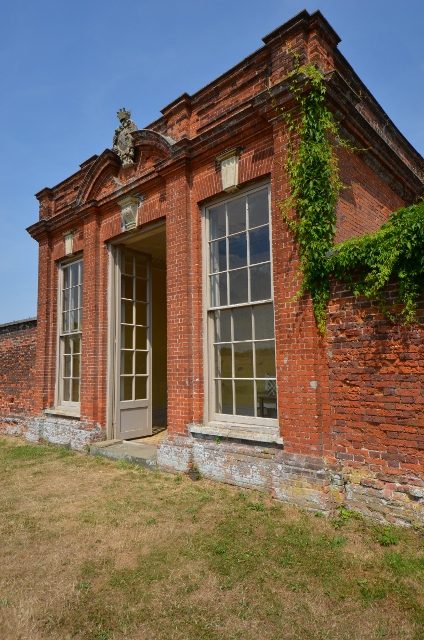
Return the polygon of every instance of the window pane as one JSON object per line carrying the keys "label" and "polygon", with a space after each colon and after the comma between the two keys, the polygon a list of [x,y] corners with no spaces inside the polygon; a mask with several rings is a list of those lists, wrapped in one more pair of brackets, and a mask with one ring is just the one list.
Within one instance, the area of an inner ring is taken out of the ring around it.
{"label": "window pane", "polygon": [[135,354],[136,360],[136,369],[135,373],[138,374],[147,374],[147,352],[139,351],[138,350]]}
{"label": "window pane", "polygon": [[276,379],[270,379],[268,380],[257,380],[257,417],[273,418],[277,418]]}
{"label": "window pane", "polygon": [[223,271],[227,268],[226,249],[226,240],[222,239],[211,243],[210,247],[211,253],[211,272]]}
{"label": "window pane", "polygon": [[80,383],[79,379],[72,379],[72,402],[79,402],[79,393]]}
{"label": "window pane", "polygon": [[69,288],[70,286],[70,271],[69,267],[65,267],[63,270],[63,288]]}
{"label": "window pane", "polygon": [[62,316],[62,332],[64,333],[68,333],[70,330],[70,313],[68,312],[64,312]]}
{"label": "window pane", "polygon": [[133,327],[129,326],[122,326],[121,329],[121,347],[125,349],[133,349]]}
{"label": "window pane", "polygon": [[72,352],[72,339],[69,337],[65,337],[63,340],[63,353],[66,354],[71,354]]}
{"label": "window pane", "polygon": [[243,303],[248,301],[248,279],[247,268],[229,272],[230,278],[230,303],[233,304]]}
{"label": "window pane", "polygon": [[233,401],[232,380],[216,380],[216,409],[217,413],[228,414],[233,414]]}
{"label": "window pane", "polygon": [[251,267],[250,271],[251,283],[251,301],[263,300],[271,298],[271,283],[270,264],[268,263],[262,265]]}
{"label": "window pane", "polygon": [[235,384],[236,407],[236,414],[240,415],[253,416],[254,414],[254,385],[253,381],[242,380],[236,380],[234,384]]}
{"label": "window pane", "polygon": [[79,273],[80,273],[79,269],[79,265],[80,264],[77,263],[70,265],[70,286],[72,287],[78,284],[79,284]]}
{"label": "window pane", "polygon": [[247,265],[247,241],[246,234],[244,233],[229,238],[229,268],[232,269],[245,266]]}
{"label": "window pane", "polygon": [[124,298],[129,299],[133,299],[133,278],[130,276],[123,276],[125,275],[121,276],[121,297]]}
{"label": "window pane", "polygon": [[276,377],[275,362],[275,352],[274,341],[255,342],[256,360],[256,377],[261,378]]}
{"label": "window pane", "polygon": [[72,373],[73,377],[79,378],[80,376],[80,356],[79,354],[73,356],[72,361],[73,372]]}
{"label": "window pane", "polygon": [[223,306],[227,305],[227,273],[225,272],[218,275],[211,276],[211,302],[212,306]]}
{"label": "window pane", "polygon": [[147,328],[143,327],[136,327],[136,349],[147,349]]}
{"label": "window pane", "polygon": [[65,311],[69,310],[70,306],[70,291],[69,289],[65,289],[63,292],[63,310]]}
{"label": "window pane", "polygon": [[225,378],[232,378],[232,353],[231,344],[222,344],[224,345],[215,346],[215,376]]}
{"label": "window pane", "polygon": [[228,233],[231,234],[246,230],[246,200],[244,197],[236,200],[230,201],[227,206],[228,220]]}
{"label": "window pane", "polygon": [[220,311],[216,311],[214,316],[215,332],[215,342],[224,342],[231,341],[231,310],[224,310]]}
{"label": "window pane", "polygon": [[144,256],[136,255],[135,258],[135,274],[138,278],[139,277],[147,278],[147,261],[145,257]]}
{"label": "window pane", "polygon": [[63,382],[63,400],[68,403],[71,399],[71,380],[69,379],[64,379]]}
{"label": "window pane", "polygon": [[137,302],[136,305],[136,324],[138,325],[142,325],[147,326],[148,322],[147,321],[147,304],[142,302]]}
{"label": "window pane", "polygon": [[248,196],[249,224],[250,228],[262,225],[267,224],[269,220],[268,201],[268,189],[264,189]]}
{"label": "window pane", "polygon": [[237,308],[233,310],[233,317],[234,339],[235,341],[248,340],[252,340],[252,321],[251,306],[245,307]]}
{"label": "window pane", "polygon": [[269,261],[270,259],[269,227],[265,226],[249,232],[250,254],[250,264]]}
{"label": "window pane", "polygon": [[79,314],[77,310],[73,311],[70,311],[70,331],[75,331],[79,330]]}
{"label": "window pane", "polygon": [[78,299],[79,287],[73,287],[70,291],[70,309],[77,309],[79,305],[78,303]]}
{"label": "window pane", "polygon": [[70,355],[66,355],[64,356],[63,365],[64,367],[63,372],[63,376],[66,377],[70,377],[71,375],[71,357]]}
{"label": "window pane", "polygon": [[255,338],[258,339],[274,338],[274,316],[273,303],[268,304],[258,305],[253,308],[255,331]]}
{"label": "window pane", "polygon": [[124,323],[129,324],[133,324],[133,303],[130,301],[122,301],[121,304],[121,322]]}
{"label": "window pane", "polygon": [[121,374],[133,374],[133,355],[134,355],[133,351],[121,351]]}
{"label": "window pane", "polygon": [[225,210],[225,205],[221,205],[210,209],[210,238],[214,239],[222,237],[226,235]]}
{"label": "window pane", "polygon": [[74,336],[70,339],[72,343],[72,352],[73,354],[77,354],[81,353],[81,335],[76,335],[78,336]]}
{"label": "window pane", "polygon": [[132,254],[130,254],[124,253],[123,260],[123,272],[128,275],[133,275],[134,269],[133,261],[133,257]]}
{"label": "window pane", "polygon": [[142,376],[144,377],[137,376],[135,379],[135,398],[136,400],[141,399],[146,399],[147,397],[147,377]]}
{"label": "window pane", "polygon": [[133,376],[121,376],[120,387],[120,400],[123,401],[128,400],[132,400],[132,394]]}
{"label": "window pane", "polygon": [[136,300],[146,302],[147,300],[147,280],[146,280],[138,278],[136,280]]}
{"label": "window pane", "polygon": [[234,378],[253,378],[253,347],[252,343],[234,343]]}

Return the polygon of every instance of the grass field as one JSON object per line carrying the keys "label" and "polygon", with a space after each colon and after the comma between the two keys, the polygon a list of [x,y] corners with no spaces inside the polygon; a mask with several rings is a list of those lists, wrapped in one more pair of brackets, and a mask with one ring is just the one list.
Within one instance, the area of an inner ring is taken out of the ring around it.
{"label": "grass field", "polygon": [[344,509],[329,519],[277,503],[260,494],[210,482],[149,471],[48,446],[24,444],[16,440],[0,438],[0,640],[90,639],[169,640],[394,639],[424,639],[424,540],[422,532],[375,525]]}

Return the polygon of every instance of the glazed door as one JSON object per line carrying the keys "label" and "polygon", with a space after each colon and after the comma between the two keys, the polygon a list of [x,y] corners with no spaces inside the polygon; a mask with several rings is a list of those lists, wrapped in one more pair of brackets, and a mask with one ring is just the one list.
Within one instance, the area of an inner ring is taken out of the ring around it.
{"label": "glazed door", "polygon": [[116,340],[116,410],[115,422],[117,439],[125,439],[136,438],[152,434],[151,405],[151,268],[149,256],[126,248],[119,248],[117,252],[117,277],[116,281],[117,297]]}

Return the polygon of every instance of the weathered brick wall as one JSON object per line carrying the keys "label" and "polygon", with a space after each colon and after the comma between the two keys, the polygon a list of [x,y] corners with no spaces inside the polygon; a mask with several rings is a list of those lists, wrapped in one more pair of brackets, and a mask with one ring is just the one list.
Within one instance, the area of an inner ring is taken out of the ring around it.
{"label": "weathered brick wall", "polygon": [[[394,493],[402,494],[415,502],[424,498],[424,303],[419,307],[418,323],[406,326],[390,322],[381,312],[377,304],[362,298],[356,299],[341,285],[336,285],[331,303],[328,326],[328,352],[332,447],[335,459],[351,473],[357,491],[365,492],[373,499],[394,501]],[[396,289],[393,285],[387,292],[387,301],[396,301]]]}
{"label": "weathered brick wall", "polygon": [[0,430],[9,432],[20,431],[24,419],[33,413],[34,389],[34,373],[36,346],[36,335],[37,323],[35,319],[31,319],[0,326]]}

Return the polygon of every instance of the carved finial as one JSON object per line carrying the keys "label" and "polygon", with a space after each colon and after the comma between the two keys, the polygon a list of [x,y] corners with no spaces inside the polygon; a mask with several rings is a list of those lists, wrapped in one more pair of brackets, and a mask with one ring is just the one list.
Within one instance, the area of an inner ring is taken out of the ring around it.
{"label": "carved finial", "polygon": [[120,122],[120,126],[115,131],[113,142],[113,150],[121,159],[123,166],[128,166],[134,164],[134,145],[131,133],[136,131],[137,127],[131,118],[131,112],[125,108],[121,108],[117,113],[117,116]]}
{"label": "carved finial", "polygon": [[131,112],[128,110],[124,108],[122,108],[117,112],[117,116],[121,124],[126,120],[131,120]]}

